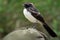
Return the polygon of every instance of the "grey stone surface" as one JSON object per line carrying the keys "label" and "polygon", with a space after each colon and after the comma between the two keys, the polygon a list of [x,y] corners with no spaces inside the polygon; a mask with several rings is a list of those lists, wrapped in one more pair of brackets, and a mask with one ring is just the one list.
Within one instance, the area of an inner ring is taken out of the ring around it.
{"label": "grey stone surface", "polygon": [[2,39],[5,40],[46,40],[46,38],[45,33],[44,35],[41,31],[41,34],[38,30],[31,28],[27,28],[29,29],[20,30],[16,30],[10,33]]}

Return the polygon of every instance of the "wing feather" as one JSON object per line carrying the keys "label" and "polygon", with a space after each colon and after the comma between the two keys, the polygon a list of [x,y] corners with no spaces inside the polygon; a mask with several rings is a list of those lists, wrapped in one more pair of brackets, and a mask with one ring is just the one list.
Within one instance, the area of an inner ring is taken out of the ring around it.
{"label": "wing feather", "polygon": [[43,23],[45,23],[45,22],[43,18],[39,12],[38,10],[33,7],[31,7],[27,9],[30,13],[31,11],[32,16],[35,17],[35,18]]}

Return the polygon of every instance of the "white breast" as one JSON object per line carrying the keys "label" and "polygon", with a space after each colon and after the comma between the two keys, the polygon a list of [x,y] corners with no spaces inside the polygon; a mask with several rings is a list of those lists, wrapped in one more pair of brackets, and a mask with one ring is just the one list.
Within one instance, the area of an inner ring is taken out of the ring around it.
{"label": "white breast", "polygon": [[31,22],[36,23],[37,20],[32,16],[30,12],[27,11],[27,9],[24,9],[23,12],[25,17]]}

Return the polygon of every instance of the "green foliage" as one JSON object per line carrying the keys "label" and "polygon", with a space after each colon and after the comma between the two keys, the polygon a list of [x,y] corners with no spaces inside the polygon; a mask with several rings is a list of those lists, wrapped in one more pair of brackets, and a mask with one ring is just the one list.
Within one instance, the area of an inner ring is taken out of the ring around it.
{"label": "green foliage", "polygon": [[3,33],[4,32],[3,28],[0,28],[0,32]]}

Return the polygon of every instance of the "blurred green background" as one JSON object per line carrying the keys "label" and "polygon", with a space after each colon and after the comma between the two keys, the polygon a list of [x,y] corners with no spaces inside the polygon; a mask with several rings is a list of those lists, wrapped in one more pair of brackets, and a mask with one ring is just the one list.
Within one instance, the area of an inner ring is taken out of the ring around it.
{"label": "blurred green background", "polygon": [[[29,27],[29,26],[32,26],[32,23],[31,23],[26,19],[23,14],[23,9],[24,7],[22,6],[23,3],[25,3],[25,2],[32,2],[40,12],[42,14],[45,20],[48,24],[56,33],[58,35],[58,38],[55,38],[53,39],[52,37],[50,40],[59,40],[60,37],[60,0],[0,0],[0,38],[2,38],[4,36],[7,35],[8,33],[16,29],[19,29],[20,28],[28,26]],[[41,30],[42,32],[45,32],[46,34],[48,34],[46,31],[44,31],[45,29],[41,27],[41,25],[38,24],[38,26],[37,29]],[[49,34],[48,36],[50,36]],[[43,30],[43,31],[42,30]]]}

